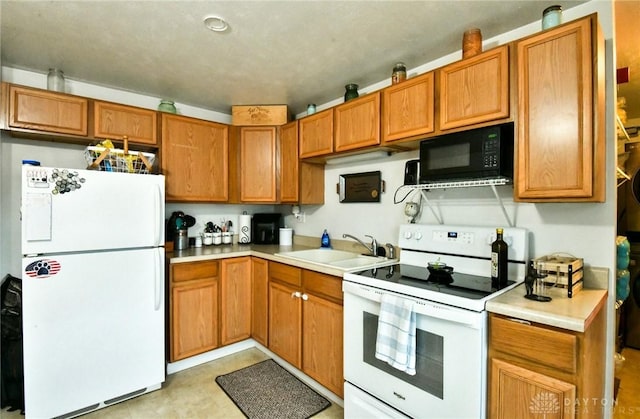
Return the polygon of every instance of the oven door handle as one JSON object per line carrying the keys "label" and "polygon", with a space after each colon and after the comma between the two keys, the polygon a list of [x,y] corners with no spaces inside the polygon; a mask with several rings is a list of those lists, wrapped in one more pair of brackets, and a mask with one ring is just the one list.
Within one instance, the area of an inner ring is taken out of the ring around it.
{"label": "oven door handle", "polygon": [[395,295],[414,302],[414,310],[415,314],[451,322],[475,329],[481,329],[486,324],[486,312],[479,312],[453,307],[427,300],[420,299],[358,284],[343,281],[344,302],[345,308],[349,302],[349,295],[362,298],[380,304],[383,294]]}

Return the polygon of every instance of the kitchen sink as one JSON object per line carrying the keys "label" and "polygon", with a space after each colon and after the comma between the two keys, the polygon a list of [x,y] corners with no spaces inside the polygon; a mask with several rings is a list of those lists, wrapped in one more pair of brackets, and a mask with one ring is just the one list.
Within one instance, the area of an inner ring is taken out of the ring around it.
{"label": "kitchen sink", "polygon": [[283,257],[332,267],[344,270],[365,269],[388,264],[393,262],[393,260],[378,256],[371,256],[358,254],[351,252],[332,249],[320,248],[318,249],[312,249],[296,251],[275,253],[275,255]]}

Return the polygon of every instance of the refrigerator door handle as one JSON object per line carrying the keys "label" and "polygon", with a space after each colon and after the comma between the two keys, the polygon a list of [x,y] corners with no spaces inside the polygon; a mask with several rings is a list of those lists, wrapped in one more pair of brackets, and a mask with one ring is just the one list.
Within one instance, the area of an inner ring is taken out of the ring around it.
{"label": "refrigerator door handle", "polygon": [[154,311],[159,311],[161,307],[163,282],[162,284],[163,279],[161,274],[162,270],[162,258],[160,252],[164,252],[164,248],[157,248],[154,254],[155,261],[154,266],[154,278],[155,276],[154,285]]}
{"label": "refrigerator door handle", "polygon": [[155,229],[155,235],[154,239],[157,246],[163,246],[161,233],[163,230],[163,226],[165,221],[162,212],[162,208],[164,204],[160,185],[156,185],[155,192],[154,211],[155,209],[155,219],[157,222]]}

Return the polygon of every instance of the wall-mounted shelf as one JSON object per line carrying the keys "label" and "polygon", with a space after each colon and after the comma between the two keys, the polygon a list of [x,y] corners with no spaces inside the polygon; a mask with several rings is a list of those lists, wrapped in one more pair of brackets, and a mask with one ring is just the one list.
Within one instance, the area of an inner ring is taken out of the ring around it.
{"label": "wall-mounted shelf", "polygon": [[431,205],[426,193],[426,191],[434,189],[466,188],[473,187],[490,187],[502,210],[504,216],[509,226],[514,228],[514,224],[509,217],[506,211],[503,203],[497,191],[496,186],[501,186],[511,184],[512,180],[508,178],[501,177],[499,178],[476,180],[470,180],[446,182],[442,182],[413,185],[405,185],[400,187],[400,189],[405,189],[420,190],[423,197],[429,208],[439,224],[444,224],[443,221],[435,211]]}

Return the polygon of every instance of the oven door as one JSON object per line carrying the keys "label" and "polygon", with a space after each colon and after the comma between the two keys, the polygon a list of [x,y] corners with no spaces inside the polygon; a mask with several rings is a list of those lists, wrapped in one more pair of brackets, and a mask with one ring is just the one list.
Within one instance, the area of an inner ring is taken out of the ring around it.
{"label": "oven door", "polygon": [[[344,301],[344,375],[346,380],[387,404],[413,417],[424,417],[427,412],[429,417],[446,418],[484,418],[486,406],[486,311],[478,312],[457,308],[406,296],[404,298],[414,300],[417,324],[416,375],[408,375],[375,358],[377,324],[382,293],[398,294],[372,287],[343,281]],[[345,418],[352,417],[353,407],[345,398]]]}

